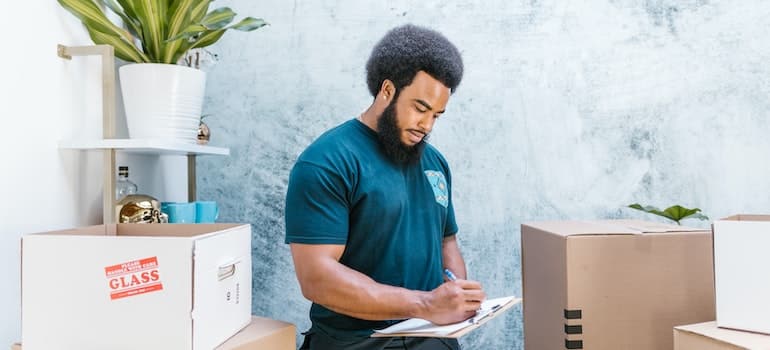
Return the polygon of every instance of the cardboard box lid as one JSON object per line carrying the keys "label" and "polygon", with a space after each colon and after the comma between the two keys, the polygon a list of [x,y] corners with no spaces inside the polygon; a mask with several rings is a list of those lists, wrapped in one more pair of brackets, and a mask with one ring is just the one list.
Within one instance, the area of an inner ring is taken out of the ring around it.
{"label": "cardboard box lid", "polygon": [[770,336],[754,333],[718,328],[715,321],[701,323],[674,327],[677,330],[697,334],[739,347],[750,349],[770,349]]}
{"label": "cardboard box lid", "polygon": [[523,224],[540,230],[552,233],[556,235],[565,236],[608,235],[638,235],[652,233],[693,232],[706,231],[702,229],[670,224],[649,222],[640,220],[594,220],[592,221],[554,221],[528,222]]}

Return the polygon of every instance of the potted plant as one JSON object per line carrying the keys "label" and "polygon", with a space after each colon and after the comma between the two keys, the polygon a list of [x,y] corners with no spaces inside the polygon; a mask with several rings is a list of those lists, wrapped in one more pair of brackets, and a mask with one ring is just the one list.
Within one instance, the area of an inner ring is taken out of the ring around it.
{"label": "potted plant", "polygon": [[[210,0],[57,0],[61,5],[82,21],[94,43],[112,45],[117,57],[133,64],[122,66],[119,71],[129,134],[131,138],[170,138],[196,142],[205,88],[206,73],[198,69],[176,64],[191,50],[202,48],[217,42],[227,30],[252,31],[268,24],[260,18],[247,17],[230,26],[236,15],[229,7],[222,7],[209,11]],[[102,8],[108,8],[123,21],[125,29],[110,20]]]}

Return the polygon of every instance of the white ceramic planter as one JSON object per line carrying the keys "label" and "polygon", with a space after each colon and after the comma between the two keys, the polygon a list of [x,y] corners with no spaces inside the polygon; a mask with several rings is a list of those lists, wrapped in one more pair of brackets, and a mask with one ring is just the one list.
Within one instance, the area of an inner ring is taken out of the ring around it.
{"label": "white ceramic planter", "polygon": [[205,89],[206,75],[203,71],[179,65],[147,63],[123,65],[119,71],[124,105],[126,114],[129,137],[133,139],[156,139],[173,140],[194,143],[196,142]]}

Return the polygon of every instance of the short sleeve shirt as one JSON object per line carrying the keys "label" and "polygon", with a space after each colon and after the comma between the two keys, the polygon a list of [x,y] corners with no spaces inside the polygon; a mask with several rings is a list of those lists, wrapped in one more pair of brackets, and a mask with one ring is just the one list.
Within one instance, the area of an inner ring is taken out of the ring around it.
{"label": "short sleeve shirt", "polygon": [[[354,118],[328,131],[311,144],[299,157],[290,174],[285,211],[286,243],[346,245],[339,262],[381,283],[413,290],[430,291],[442,283],[442,242],[444,237],[455,234],[457,230],[451,198],[451,176],[447,162],[433,146],[427,144],[419,162],[410,164],[397,163],[389,159],[380,147],[376,132]],[[369,335],[375,329],[387,327],[393,322],[363,320],[337,313],[317,304],[313,304],[309,313],[313,326],[339,339],[347,339]]]}

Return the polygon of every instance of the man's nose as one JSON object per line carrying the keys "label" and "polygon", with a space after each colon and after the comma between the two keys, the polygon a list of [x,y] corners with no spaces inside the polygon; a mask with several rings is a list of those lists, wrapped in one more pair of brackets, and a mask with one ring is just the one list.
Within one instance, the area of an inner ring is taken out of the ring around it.
{"label": "man's nose", "polygon": [[425,117],[421,118],[419,123],[418,125],[421,129],[421,130],[427,134],[429,134],[432,130],[432,128],[435,122],[435,117],[431,114],[430,114]]}

